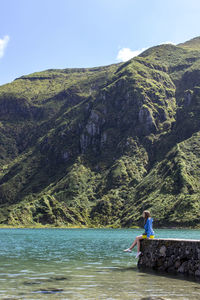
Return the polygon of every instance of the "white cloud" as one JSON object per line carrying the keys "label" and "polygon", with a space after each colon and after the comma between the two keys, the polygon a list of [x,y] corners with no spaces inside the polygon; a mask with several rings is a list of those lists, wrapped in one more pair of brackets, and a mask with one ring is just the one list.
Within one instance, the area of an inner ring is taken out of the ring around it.
{"label": "white cloud", "polygon": [[[120,49],[117,55],[117,60],[120,61],[124,62],[127,61],[132,58],[139,55],[140,54],[144,51],[148,49],[149,48],[143,48],[136,50],[132,50],[129,48],[123,48],[121,49]],[[175,43],[170,41],[165,41],[165,42],[158,44],[161,45],[166,44],[170,44],[175,45]]]}
{"label": "white cloud", "polygon": [[117,60],[124,62],[127,61],[132,58],[139,55],[141,53],[147,49],[148,48],[137,49],[139,50],[133,50],[133,51],[129,48],[124,48],[120,49],[117,56]]}
{"label": "white cloud", "polygon": [[2,58],[5,52],[6,47],[10,38],[9,37],[8,35],[7,35],[2,38],[4,39],[0,39],[0,58]]}
{"label": "white cloud", "polygon": [[175,43],[170,41],[166,41],[162,43],[161,42],[161,46],[163,44],[170,44],[175,45]]}

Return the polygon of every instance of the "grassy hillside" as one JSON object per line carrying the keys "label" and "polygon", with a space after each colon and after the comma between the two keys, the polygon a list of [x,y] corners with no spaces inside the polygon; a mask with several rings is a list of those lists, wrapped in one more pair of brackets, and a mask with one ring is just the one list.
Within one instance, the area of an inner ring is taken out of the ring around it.
{"label": "grassy hillside", "polygon": [[150,48],[138,56],[125,63],[89,69],[77,69],[49,70],[20,77],[11,83],[0,86],[0,224],[25,225],[50,224],[56,226],[84,225],[89,226],[132,226],[141,224],[141,214],[144,209],[150,209],[154,215],[156,226],[199,226],[200,196],[199,188],[200,160],[200,37],[176,46],[167,44]]}

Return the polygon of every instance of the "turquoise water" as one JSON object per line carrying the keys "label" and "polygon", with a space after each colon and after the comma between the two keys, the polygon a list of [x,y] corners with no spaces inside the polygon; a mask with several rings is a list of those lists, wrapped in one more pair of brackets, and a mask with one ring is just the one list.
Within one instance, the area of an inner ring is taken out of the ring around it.
{"label": "turquoise water", "polygon": [[[134,257],[135,253],[124,253],[123,250],[129,246],[134,237],[142,233],[142,230],[124,229],[0,229],[0,299],[111,299],[152,299],[185,299],[200,299],[200,284],[197,282],[189,281],[175,277],[159,276],[155,274],[145,273],[137,270],[137,261]],[[200,239],[200,230],[156,230],[156,237],[176,238]]]}

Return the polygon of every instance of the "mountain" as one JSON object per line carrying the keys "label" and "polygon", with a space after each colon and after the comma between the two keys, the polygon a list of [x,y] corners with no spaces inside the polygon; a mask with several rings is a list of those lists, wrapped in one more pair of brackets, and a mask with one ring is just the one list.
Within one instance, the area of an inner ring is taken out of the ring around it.
{"label": "mountain", "polygon": [[156,226],[171,226],[198,227],[200,214],[200,41],[199,37],[178,45],[165,44],[153,47],[127,62],[108,66],[86,69],[53,69],[35,73],[18,78],[11,83],[0,86],[0,224],[19,225],[38,225],[69,226],[73,225],[127,227],[142,225],[141,213],[145,209],[150,209],[154,217]]}

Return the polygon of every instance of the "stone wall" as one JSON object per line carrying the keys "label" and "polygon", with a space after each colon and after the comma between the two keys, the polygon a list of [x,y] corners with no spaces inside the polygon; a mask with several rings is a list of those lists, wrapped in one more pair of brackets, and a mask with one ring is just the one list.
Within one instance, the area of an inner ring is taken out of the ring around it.
{"label": "stone wall", "polygon": [[191,240],[169,239],[151,239],[147,240],[141,240],[141,251],[142,253],[138,261],[138,268],[143,269],[149,269],[167,272],[171,274],[182,274],[189,275],[195,277],[200,280],[200,240]]}

